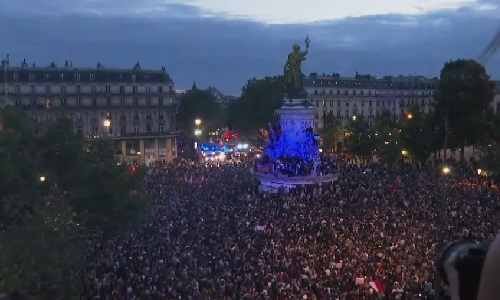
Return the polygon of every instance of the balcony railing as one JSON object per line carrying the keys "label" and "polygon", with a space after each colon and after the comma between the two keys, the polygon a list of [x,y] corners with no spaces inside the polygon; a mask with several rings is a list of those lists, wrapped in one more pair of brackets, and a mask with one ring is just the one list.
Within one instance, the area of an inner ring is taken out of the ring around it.
{"label": "balcony railing", "polygon": [[179,131],[175,131],[173,132],[162,132],[164,133],[156,132],[148,133],[144,133],[116,134],[84,134],[83,137],[90,140],[95,139],[108,139],[115,140],[132,139],[155,138],[161,138],[176,137],[179,135]]}
{"label": "balcony railing", "polygon": [[133,109],[156,108],[172,108],[176,109],[178,103],[165,103],[165,101],[162,105],[158,104],[152,105],[154,104],[146,105],[119,105],[121,104],[115,105],[100,105],[96,106],[92,105],[68,106],[70,105],[60,106],[52,105],[48,106],[44,104],[34,104],[36,105],[28,104],[21,105],[15,106],[19,109],[24,110],[63,110],[68,109],[66,110],[85,109]]}

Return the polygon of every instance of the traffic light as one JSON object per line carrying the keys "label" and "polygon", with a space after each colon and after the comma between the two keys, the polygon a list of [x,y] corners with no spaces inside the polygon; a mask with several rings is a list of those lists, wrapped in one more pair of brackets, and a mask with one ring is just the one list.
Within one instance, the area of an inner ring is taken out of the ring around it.
{"label": "traffic light", "polygon": [[134,173],[137,171],[137,167],[136,166],[132,166],[131,170],[133,174]]}

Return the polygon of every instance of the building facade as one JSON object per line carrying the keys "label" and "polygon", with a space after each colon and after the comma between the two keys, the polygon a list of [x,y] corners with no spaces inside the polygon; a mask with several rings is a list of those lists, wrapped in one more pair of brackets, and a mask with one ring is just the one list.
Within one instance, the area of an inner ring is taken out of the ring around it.
{"label": "building facade", "polygon": [[177,101],[173,87],[173,83],[164,67],[160,70],[142,70],[138,62],[132,69],[108,69],[99,63],[95,68],[76,68],[67,60],[62,68],[53,63],[46,67],[29,66],[24,60],[19,67],[12,66],[7,59],[2,62],[3,72],[0,73],[0,107],[11,105],[24,112],[32,121],[36,132],[43,133],[47,124],[52,123],[58,118],[67,117],[73,121],[75,131],[81,134],[87,139],[107,138],[113,140],[117,155],[129,162],[144,163],[148,164],[157,161],[171,161],[177,157],[176,139],[178,135],[176,124]]}
{"label": "building facade", "polygon": [[[379,79],[369,75],[357,75],[353,77],[342,77],[338,74],[329,75],[313,73],[304,79],[304,83],[306,90],[313,101],[316,111],[316,117],[315,128],[322,128],[322,118],[331,113],[345,125],[355,116],[363,116],[371,122],[384,111],[389,111],[393,115],[398,117],[407,113],[410,107],[417,106],[427,113],[432,107],[436,86],[439,78],[427,78],[420,76],[389,76]],[[492,104],[494,113],[500,113],[500,82],[496,82],[496,93]]]}
{"label": "building facade", "polygon": [[342,121],[346,127],[349,120],[355,116],[364,116],[367,120],[372,121],[385,110],[396,116],[406,113],[411,106],[420,106],[424,111],[428,111],[434,100],[434,92],[437,82],[437,78],[431,79],[420,77],[411,77],[403,76],[393,77],[387,76],[382,79],[378,79],[368,75],[357,75],[351,78],[347,77],[341,77],[337,74],[329,75],[318,75],[314,73],[305,79],[304,84],[308,93],[313,100],[313,104],[316,109],[316,127],[321,129],[323,117],[330,113]]}

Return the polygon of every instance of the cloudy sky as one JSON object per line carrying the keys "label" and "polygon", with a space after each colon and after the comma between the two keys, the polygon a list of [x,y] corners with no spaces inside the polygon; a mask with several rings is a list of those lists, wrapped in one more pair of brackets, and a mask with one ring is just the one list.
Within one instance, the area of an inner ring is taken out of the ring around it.
{"label": "cloudy sky", "polygon": [[[61,65],[66,58],[78,66],[93,67],[99,62],[108,67],[132,67],[138,60],[144,68],[160,69],[164,65],[179,89],[189,88],[194,80],[200,86],[216,86],[225,93],[238,95],[248,78],[281,74],[284,63],[293,43],[302,41],[307,33],[311,36],[311,49],[303,73],[340,73],[349,77],[357,71],[379,76],[384,75],[413,74],[436,76],[445,60],[460,58],[477,58],[499,27],[500,0],[353,0],[349,1],[331,0],[162,0],[0,0],[0,54],[10,53],[11,63],[18,64],[24,59],[42,66],[56,60]],[[500,79],[500,55],[495,55],[486,64],[488,72],[495,78]]]}

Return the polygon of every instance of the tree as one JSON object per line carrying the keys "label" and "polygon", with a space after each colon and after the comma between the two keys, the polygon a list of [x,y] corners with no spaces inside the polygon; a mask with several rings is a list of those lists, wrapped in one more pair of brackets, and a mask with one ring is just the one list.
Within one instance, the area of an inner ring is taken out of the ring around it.
{"label": "tree", "polygon": [[76,271],[80,266],[79,256],[82,255],[82,244],[79,239],[80,231],[79,225],[74,221],[74,213],[62,193],[54,193],[44,198],[46,203],[34,206],[35,214],[25,215],[21,222],[16,224],[0,235],[0,290],[14,292],[30,299],[72,299],[78,289],[78,276]]}
{"label": "tree", "polygon": [[188,91],[181,97],[177,117],[180,129],[190,133],[195,129],[195,119],[201,119],[203,123],[201,124],[205,131],[211,131],[221,127],[226,123],[224,111],[220,106],[214,94],[209,90],[198,89],[195,83],[192,89]]}
{"label": "tree", "polygon": [[268,122],[275,123],[276,117],[275,111],[283,105],[283,100],[285,95],[284,86],[284,80],[283,76],[276,76],[272,77],[266,77],[263,79],[258,79],[254,78],[248,81],[246,85],[242,88],[242,94],[240,98],[229,105],[228,112],[228,123],[237,130],[245,134],[255,135],[261,129],[268,128]]}
{"label": "tree", "polygon": [[403,151],[402,143],[400,135],[400,130],[398,124],[395,119],[389,111],[385,111],[377,117],[375,121],[376,141],[377,155],[381,161],[385,162],[388,166],[394,166],[399,160],[402,156],[402,149]]}
{"label": "tree", "polygon": [[62,193],[57,192],[41,180],[43,168],[39,163],[36,138],[31,130],[30,125],[19,113],[10,109],[0,110],[0,119],[3,125],[0,134],[0,196],[0,228],[3,232],[0,236],[0,292],[14,292],[21,296],[32,299],[71,299],[76,289],[75,267],[78,265],[81,246],[74,240],[78,235],[77,225],[73,222],[74,212],[66,199],[62,199]]}
{"label": "tree", "polygon": [[500,125],[500,117],[497,116],[491,120],[490,124],[489,137],[487,141],[481,148],[481,157],[480,166],[485,170],[497,176],[500,176]]}
{"label": "tree", "polygon": [[446,62],[440,73],[440,80],[436,92],[436,99],[435,112],[442,120],[446,120],[446,124],[448,128],[452,133],[451,142],[456,142],[461,151],[461,159],[464,159],[464,149],[466,145],[473,145],[484,139],[487,126],[483,120],[488,111],[491,109],[490,105],[494,97],[494,84],[490,81],[485,69],[482,65],[473,60],[460,59],[455,61]]}
{"label": "tree", "polygon": [[130,189],[140,189],[145,173],[142,169],[132,172],[127,167],[116,165],[111,142],[103,140],[85,143],[82,137],[73,133],[73,125],[69,120],[61,119],[49,126],[47,134],[38,138],[34,135],[30,124],[17,111],[6,109],[0,111],[1,126],[0,135],[0,231],[0,291],[16,294],[27,299],[72,299],[78,290],[78,273],[84,248],[83,233],[88,231],[109,233],[118,230],[124,230],[130,225],[135,225],[142,220],[148,201],[141,196],[131,197]]}
{"label": "tree", "polygon": [[360,157],[364,160],[371,158],[375,149],[375,143],[374,134],[369,124],[363,116],[359,116],[349,122],[349,131],[347,139],[346,144],[347,151]]}
{"label": "tree", "polygon": [[427,114],[417,107],[410,107],[408,114],[401,116],[400,122],[401,126],[401,131],[400,135],[403,146],[410,156],[421,163],[425,163],[434,149],[432,144],[433,140],[431,123]]}
{"label": "tree", "polygon": [[343,138],[344,129],[340,121],[336,119],[332,112],[323,117],[323,126],[320,130],[320,132],[323,144],[323,148],[328,150],[328,152],[337,147],[337,143]]}

